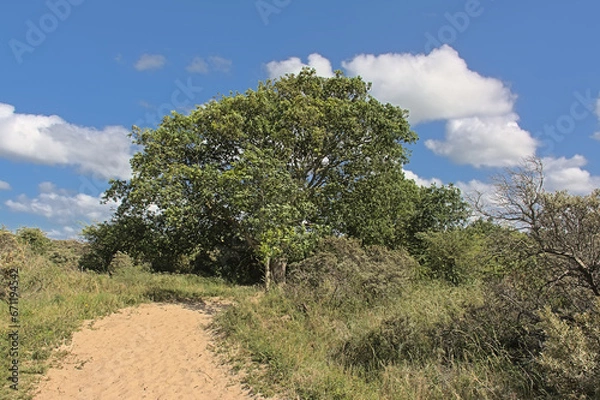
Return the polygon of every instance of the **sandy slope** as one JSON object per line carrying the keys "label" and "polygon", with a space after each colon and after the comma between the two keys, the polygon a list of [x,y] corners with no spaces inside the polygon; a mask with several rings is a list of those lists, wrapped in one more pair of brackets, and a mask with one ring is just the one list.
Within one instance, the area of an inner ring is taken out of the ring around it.
{"label": "sandy slope", "polygon": [[64,348],[70,353],[61,362],[61,367],[51,369],[40,384],[34,400],[81,399],[89,400],[102,399],[207,399],[214,400],[253,399],[230,372],[227,366],[222,365],[211,350],[212,338],[207,326],[219,304],[213,302],[197,306],[166,304],[148,304],[135,308],[128,308],[100,320],[86,323],[85,328],[74,334],[72,343]]}

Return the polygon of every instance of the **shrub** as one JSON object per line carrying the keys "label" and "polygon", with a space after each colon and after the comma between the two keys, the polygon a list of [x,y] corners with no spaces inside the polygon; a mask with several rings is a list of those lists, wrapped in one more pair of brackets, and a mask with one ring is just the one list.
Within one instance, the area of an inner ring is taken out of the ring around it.
{"label": "shrub", "polygon": [[352,239],[331,237],[321,241],[315,254],[305,260],[290,265],[290,274],[288,279],[289,293],[300,301],[312,301],[329,308],[350,311],[359,307],[367,307],[390,299],[399,296],[403,287],[412,276],[417,264],[406,252],[389,250],[383,247],[375,246],[363,248],[358,240]]}
{"label": "shrub", "polygon": [[423,244],[425,252],[422,257],[422,261],[424,275],[432,278],[444,280],[456,285],[472,281],[479,269],[478,265],[481,261],[482,255],[483,239],[476,235],[471,234],[466,229],[457,229],[449,231],[421,233],[417,235]]}
{"label": "shrub", "polygon": [[[469,309],[480,304],[482,295],[477,287],[465,287],[457,288],[441,283],[429,283],[425,285],[415,285],[393,304],[386,308],[383,318],[370,324],[362,329],[355,329],[335,354],[335,358],[341,361],[346,367],[357,367],[365,372],[382,371],[386,366],[407,363],[421,366],[429,362],[449,361],[455,358],[464,359],[469,347],[472,347],[472,339],[467,332],[459,329],[460,325]],[[448,340],[452,335],[459,336],[461,340]]]}
{"label": "shrub", "polygon": [[547,337],[540,355],[536,360],[544,372],[546,383],[564,399],[600,398],[600,316],[598,312],[600,308],[576,315],[572,320],[563,320],[547,306],[540,314],[541,318],[540,325]]}
{"label": "shrub", "polygon": [[52,244],[51,240],[47,238],[44,232],[38,228],[34,228],[24,227],[18,229],[16,233],[18,240],[25,244],[29,246],[31,250],[38,254],[44,254],[48,251]]}

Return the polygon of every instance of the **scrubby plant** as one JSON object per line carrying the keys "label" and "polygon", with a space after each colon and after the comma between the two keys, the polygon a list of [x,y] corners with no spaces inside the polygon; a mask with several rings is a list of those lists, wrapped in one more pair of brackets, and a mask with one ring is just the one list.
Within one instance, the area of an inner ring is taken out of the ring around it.
{"label": "scrubby plant", "polygon": [[31,250],[38,254],[43,254],[48,251],[51,246],[52,242],[41,229],[37,228],[25,227],[21,227],[16,232],[16,236],[18,240],[25,244],[29,246]]}
{"label": "scrubby plant", "polygon": [[546,336],[542,351],[536,361],[543,371],[546,384],[551,388],[561,397],[567,399],[600,398],[600,312],[600,301],[598,301],[596,309],[578,314],[571,320],[563,319],[548,307],[539,313],[541,320],[539,324]]}
{"label": "scrubby plant", "polygon": [[362,247],[357,239],[329,237],[321,241],[314,255],[290,266],[290,273],[287,292],[299,302],[316,302],[319,306],[349,312],[356,308],[372,306],[398,296],[414,274],[416,263],[408,254],[402,251],[393,251],[380,246]]}

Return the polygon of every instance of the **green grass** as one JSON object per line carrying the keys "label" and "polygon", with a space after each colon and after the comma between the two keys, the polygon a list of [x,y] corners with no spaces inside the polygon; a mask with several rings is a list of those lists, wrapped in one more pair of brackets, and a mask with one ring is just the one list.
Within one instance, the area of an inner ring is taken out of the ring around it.
{"label": "green grass", "polygon": [[52,248],[42,254],[36,254],[29,249],[21,247],[13,250],[10,263],[4,258],[2,268],[19,267],[19,287],[20,297],[18,305],[20,317],[19,340],[19,392],[10,389],[6,379],[10,360],[8,354],[9,315],[7,302],[2,300],[2,316],[0,320],[0,355],[0,368],[2,375],[0,399],[29,399],[36,382],[49,367],[52,360],[52,349],[68,341],[84,320],[99,318],[123,308],[149,302],[193,302],[208,297],[225,297],[239,301],[255,294],[256,289],[231,285],[217,279],[204,278],[193,275],[175,275],[153,274],[138,268],[123,269],[112,276],[90,272],[78,271],[77,263],[79,247],[70,242],[54,242]]}
{"label": "green grass", "polygon": [[[393,265],[385,261],[377,263],[367,256],[356,264],[357,272],[353,281],[337,281],[324,277],[313,287],[302,282],[294,282],[301,287],[286,286],[259,297],[253,302],[240,303],[217,316],[217,322],[225,341],[239,350],[230,356],[239,367],[246,370],[248,383],[263,394],[283,393],[290,398],[311,399],[484,399],[520,398],[529,391],[519,373],[502,352],[490,354],[463,322],[470,310],[483,304],[485,295],[482,284],[456,286],[433,280],[419,280],[409,273],[389,287],[378,286],[394,296],[384,295],[368,303],[345,300],[352,307],[344,307],[323,293],[336,293],[332,286],[355,288],[374,283],[372,275],[360,271],[364,269],[386,271],[395,268],[408,268],[411,264]],[[349,269],[349,261],[343,258],[339,268]],[[357,296],[365,296],[356,290],[350,290]]]}
{"label": "green grass", "polygon": [[[307,311],[297,307],[281,290],[270,292],[253,303],[238,304],[217,317],[218,324],[232,345],[241,344],[242,350],[238,354],[238,361],[242,366],[248,359],[252,360],[248,378],[249,383],[263,393],[273,394],[277,391],[285,391],[291,398],[316,399],[415,399],[443,398],[464,391],[491,371],[484,366],[461,364],[454,366],[439,366],[435,359],[420,363],[416,361],[386,365],[376,372],[371,372],[359,365],[345,362],[350,351],[348,344],[361,339],[386,319],[404,317],[407,322],[404,345],[417,347],[423,338],[420,334],[439,324],[446,323],[459,316],[465,305],[481,302],[482,294],[477,287],[457,288],[432,283],[427,285],[416,285],[399,298],[372,308],[365,308],[342,317],[334,311],[312,308]],[[479,384],[480,390],[472,396],[459,398],[482,398],[483,386]],[[440,381],[445,381],[445,389],[439,387]]]}

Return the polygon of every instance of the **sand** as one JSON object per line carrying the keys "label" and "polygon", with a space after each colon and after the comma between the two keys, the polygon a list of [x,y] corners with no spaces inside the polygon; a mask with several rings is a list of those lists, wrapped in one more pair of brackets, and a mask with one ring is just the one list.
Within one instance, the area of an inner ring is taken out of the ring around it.
{"label": "sand", "polygon": [[222,307],[222,302],[208,302],[198,305],[160,304],[148,304],[126,309],[99,320],[86,322],[83,329],[75,333],[70,344],[59,350],[67,350],[67,356],[60,359],[60,366],[50,369],[40,383],[34,396],[34,400],[79,399],[91,400],[100,399],[179,399],[212,400],[257,399],[239,383],[239,378],[232,374],[229,367],[221,363],[219,357],[213,352],[214,338],[208,327],[215,311]]}

